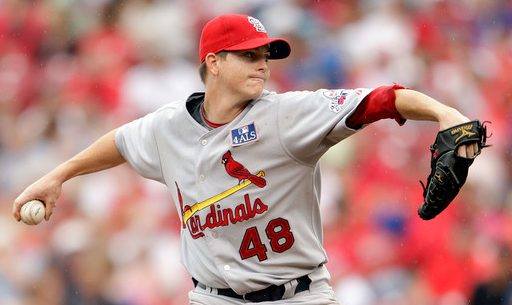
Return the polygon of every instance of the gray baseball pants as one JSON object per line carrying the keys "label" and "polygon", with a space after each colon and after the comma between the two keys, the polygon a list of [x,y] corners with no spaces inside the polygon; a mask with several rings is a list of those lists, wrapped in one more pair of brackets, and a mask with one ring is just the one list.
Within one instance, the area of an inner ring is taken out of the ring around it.
{"label": "gray baseball pants", "polygon": [[276,301],[253,303],[246,301],[211,293],[209,288],[205,289],[198,287],[189,292],[190,305],[239,305],[244,304],[267,305],[280,305],[285,304],[308,305],[330,305],[332,304],[339,305],[332,288],[329,283],[330,276],[325,266],[321,266],[316,270],[308,275],[311,280],[310,289],[293,295],[290,295],[294,289],[292,284],[285,284],[286,289],[285,296],[282,300]]}

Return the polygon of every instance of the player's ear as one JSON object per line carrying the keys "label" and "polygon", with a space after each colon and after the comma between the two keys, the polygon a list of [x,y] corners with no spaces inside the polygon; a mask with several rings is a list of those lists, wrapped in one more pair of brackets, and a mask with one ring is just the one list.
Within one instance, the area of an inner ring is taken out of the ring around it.
{"label": "player's ear", "polygon": [[220,58],[217,54],[213,53],[208,53],[205,58],[205,61],[208,73],[212,74],[213,76],[217,76],[219,72],[219,66]]}

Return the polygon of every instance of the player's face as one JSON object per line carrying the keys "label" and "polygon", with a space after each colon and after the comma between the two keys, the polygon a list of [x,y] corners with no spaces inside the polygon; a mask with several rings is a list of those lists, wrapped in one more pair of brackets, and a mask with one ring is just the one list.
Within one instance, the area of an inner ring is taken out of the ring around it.
{"label": "player's face", "polygon": [[222,79],[224,83],[230,90],[238,95],[245,100],[254,99],[260,96],[264,87],[265,82],[268,80],[270,73],[267,62],[269,54],[268,47],[264,46],[256,49],[232,52],[228,53],[225,59],[219,68],[219,75]]}

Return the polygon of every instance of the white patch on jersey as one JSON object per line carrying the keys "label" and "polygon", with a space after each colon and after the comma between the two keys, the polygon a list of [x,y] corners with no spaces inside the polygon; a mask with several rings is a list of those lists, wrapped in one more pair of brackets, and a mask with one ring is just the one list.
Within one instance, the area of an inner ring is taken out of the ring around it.
{"label": "white patch on jersey", "polygon": [[238,146],[252,142],[256,141],[258,139],[258,135],[255,128],[254,122],[250,123],[250,124],[240,127],[231,130],[231,144],[234,146]]}
{"label": "white patch on jersey", "polygon": [[346,98],[349,93],[348,90],[339,89],[337,90],[325,90],[323,93],[324,97],[326,97],[329,101],[329,110],[330,110],[335,113],[339,113],[342,109],[342,105],[344,104]]}
{"label": "white patch on jersey", "polygon": [[266,29],[265,28],[261,22],[257,19],[253,17],[249,16],[247,17],[250,24],[251,23],[253,25],[257,32],[267,33]]}

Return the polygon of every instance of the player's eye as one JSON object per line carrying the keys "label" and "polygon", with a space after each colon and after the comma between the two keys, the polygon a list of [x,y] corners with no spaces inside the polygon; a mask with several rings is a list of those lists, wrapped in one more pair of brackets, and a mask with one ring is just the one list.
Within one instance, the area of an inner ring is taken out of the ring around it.
{"label": "player's eye", "polygon": [[243,51],[242,56],[252,60],[252,58],[253,60],[256,56],[255,52],[247,51],[245,52],[244,53]]}
{"label": "player's eye", "polygon": [[257,52],[253,51],[244,51],[246,52],[242,52],[241,55],[244,59],[245,58],[250,61],[256,61],[262,58],[266,60],[264,61],[268,61],[270,54],[269,52],[266,52],[262,54],[258,54]]}

